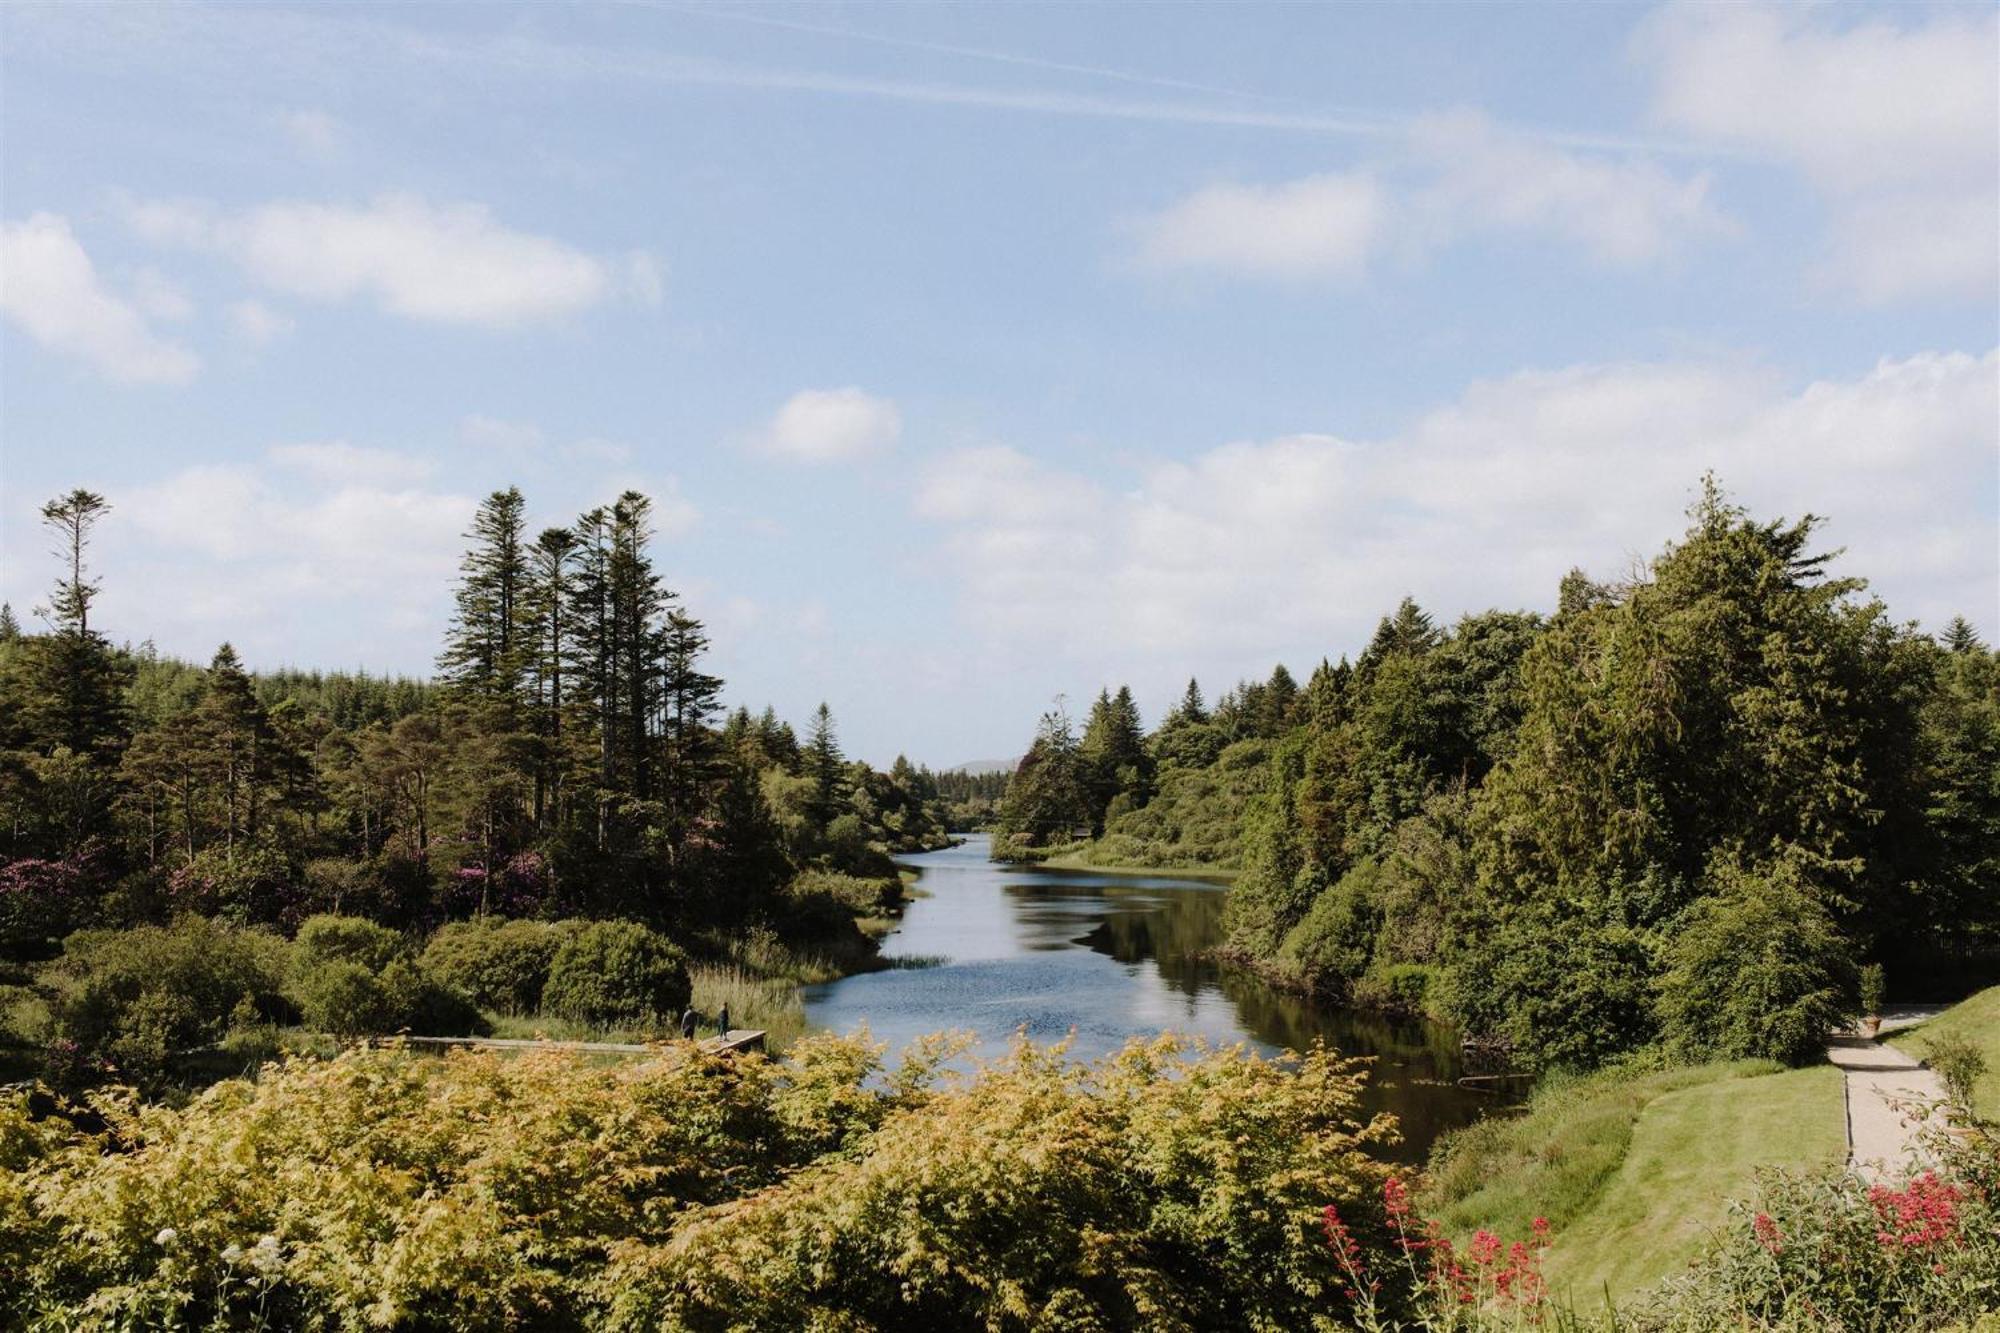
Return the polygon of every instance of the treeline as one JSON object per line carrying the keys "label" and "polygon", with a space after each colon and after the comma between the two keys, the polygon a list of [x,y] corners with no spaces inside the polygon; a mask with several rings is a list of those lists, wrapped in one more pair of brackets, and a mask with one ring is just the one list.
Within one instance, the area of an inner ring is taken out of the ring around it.
{"label": "treeline", "polygon": [[945,845],[945,799],[938,779],[900,759],[887,774],[843,756],[831,712],[822,704],[802,739],[771,711],[721,710],[722,680],[704,669],[708,638],[652,562],[650,502],[633,491],[565,526],[530,532],[520,491],[495,492],[476,512],[436,682],[292,671],[251,673],[226,643],[205,668],[113,645],[93,617],[101,585],[90,565],[90,537],[110,506],[90,491],[71,492],[42,510],[62,562],[40,633],[24,633],[10,609],[0,615],[0,945],[20,956],[46,950],[70,928],[158,921],[187,912],[288,929],[321,911],[361,916],[407,931],[469,916],[632,918],[684,936],[779,918],[796,906],[784,889],[805,869],[890,877],[889,853]]}
{"label": "treeline", "polygon": [[[1511,1048],[1524,1064],[1584,1065],[1652,1045],[1688,1058],[1759,1055],[1797,1061],[1816,1054],[1825,1030],[1856,1009],[1859,966],[1883,964],[1892,993],[1926,999],[2000,974],[2000,660],[1961,618],[1934,639],[1894,620],[1858,579],[1830,577],[1812,542],[1819,520],[1758,521],[1707,482],[1686,534],[1628,583],[1565,578],[1554,616],[1491,610],[1442,628],[1407,598],[1353,661],[1322,662],[1301,689],[1283,669],[1205,711],[1196,688],[1150,736],[1140,733],[1126,693],[1100,698],[1080,739],[1059,712],[1046,717],[1008,795],[1003,854],[1035,856],[1091,836],[1085,855],[1167,864],[1242,862],[1227,910],[1230,950],[1267,973],[1327,996],[1428,1012]],[[1199,776],[1203,797],[1161,821],[1151,812]],[[1233,834],[1211,855],[1185,835],[1205,822]]]}

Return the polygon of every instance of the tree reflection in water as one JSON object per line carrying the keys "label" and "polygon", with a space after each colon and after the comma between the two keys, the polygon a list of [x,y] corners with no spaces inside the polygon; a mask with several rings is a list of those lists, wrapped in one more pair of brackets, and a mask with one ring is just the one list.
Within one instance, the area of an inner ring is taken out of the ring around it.
{"label": "tree reflection in water", "polygon": [[1463,1068],[1455,1034],[1437,1025],[1319,1004],[1273,989],[1245,971],[1218,965],[1208,954],[1222,939],[1223,891],[1195,881],[1001,866],[987,860],[983,838],[960,848],[909,858],[929,896],[917,899],[886,946],[890,954],[932,954],[951,960],[937,968],[869,974],[807,989],[808,1018],[841,1031],[864,1023],[894,1047],[926,1031],[966,1027],[991,1044],[1024,1027],[1037,1040],[1073,1035],[1076,1054],[1092,1057],[1132,1037],[1174,1029],[1220,1043],[1248,1040],[1266,1053],[1305,1049],[1318,1039],[1346,1054],[1374,1058],[1367,1107],[1397,1115],[1405,1140],[1398,1156],[1419,1161],[1438,1135],[1504,1105],[1499,1097],[1457,1086]]}

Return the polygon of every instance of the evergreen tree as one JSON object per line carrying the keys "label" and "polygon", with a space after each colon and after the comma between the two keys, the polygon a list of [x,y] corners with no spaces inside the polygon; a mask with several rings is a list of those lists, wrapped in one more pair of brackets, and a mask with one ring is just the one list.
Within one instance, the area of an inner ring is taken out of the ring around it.
{"label": "evergreen tree", "polygon": [[677,609],[668,613],[661,638],[661,693],[665,722],[661,800],[667,811],[669,858],[678,865],[693,824],[706,807],[710,788],[719,768],[720,750],[709,723],[717,708],[723,681],[700,670],[700,661],[709,644],[700,621]]}
{"label": "evergreen tree", "polygon": [[1080,746],[1066,712],[1059,704],[1040,720],[1035,739],[1013,775],[1002,803],[998,829],[1003,841],[1034,848],[1064,842],[1090,831],[1093,815],[1087,773]]}
{"label": "evergreen tree", "polygon": [[812,782],[807,808],[807,818],[815,834],[822,835],[845,808],[849,786],[847,766],[838,744],[833,717],[827,704],[822,701],[814,712],[809,739],[803,753],[804,775]]}
{"label": "evergreen tree", "polygon": [[1976,629],[1961,615],[1952,617],[1940,638],[1941,643],[1949,651],[1955,654],[1968,654],[1982,649],[1984,645]]}
{"label": "evergreen tree", "polygon": [[[63,748],[80,761],[107,767],[115,763],[130,730],[123,694],[132,677],[131,667],[90,624],[89,613],[101,586],[89,570],[88,551],[92,530],[111,507],[102,496],[80,489],[47,503],[41,511],[44,523],[56,539],[55,552],[65,569],[42,613],[49,619],[52,632],[29,641],[33,650],[24,664],[25,678],[16,724],[26,748],[45,757]],[[95,808],[81,824],[94,832],[104,811]]]}
{"label": "evergreen tree", "polygon": [[233,857],[239,839],[256,836],[260,818],[260,799],[272,776],[271,754],[273,737],[269,721],[231,644],[223,643],[210,664],[208,687],[198,712],[210,747],[210,762],[222,805],[224,850]]}
{"label": "evergreen tree", "polygon": [[563,818],[565,774],[567,769],[565,714],[576,679],[579,653],[576,641],[574,567],[579,540],[573,532],[559,527],[543,530],[529,550],[526,624],[527,674],[538,745],[535,768],[534,819],[538,825]]}
{"label": "evergreen tree", "polygon": [[1151,796],[1152,766],[1138,709],[1129,687],[1121,686],[1115,697],[1104,690],[1093,704],[1079,748],[1090,799],[1093,834],[1101,835],[1110,807],[1123,795],[1122,808],[1142,807]]}
{"label": "evergreen tree", "polygon": [[455,611],[437,666],[446,681],[469,696],[487,701],[513,703],[521,698],[522,675],[528,663],[528,645],[524,632],[529,572],[523,537],[525,501],[517,487],[491,493],[477,511],[467,537],[472,544],[462,561]]}
{"label": "evergreen tree", "polygon": [[1293,723],[1299,702],[1299,689],[1294,678],[1281,662],[1274,669],[1261,698],[1259,734],[1273,738],[1283,735]]}
{"label": "evergreen tree", "polygon": [[21,629],[9,603],[0,602],[0,644],[11,643],[21,638]]}
{"label": "evergreen tree", "polygon": [[655,761],[650,739],[658,722],[661,694],[657,664],[661,643],[661,620],[671,600],[647,553],[653,534],[650,499],[635,491],[626,491],[612,506],[609,530],[609,553],[605,574],[610,623],[611,717],[616,734],[613,774],[621,788],[645,802],[655,796]]}
{"label": "evergreen tree", "polygon": [[1437,645],[1441,637],[1431,619],[1411,597],[1404,596],[1393,615],[1383,618],[1357,664],[1357,669],[1364,672],[1372,671],[1388,658],[1397,655],[1418,656],[1429,651]]}

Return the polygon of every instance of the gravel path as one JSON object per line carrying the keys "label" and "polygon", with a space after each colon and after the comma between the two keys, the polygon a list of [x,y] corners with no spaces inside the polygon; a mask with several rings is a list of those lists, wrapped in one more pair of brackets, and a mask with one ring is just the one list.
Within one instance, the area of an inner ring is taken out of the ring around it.
{"label": "gravel path", "polygon": [[1832,1038],[1827,1049],[1830,1061],[1844,1071],[1850,1166],[1869,1181],[1902,1178],[1928,1163],[1916,1140],[1923,1121],[1902,1104],[1917,1099],[1934,1101],[1944,1094],[1939,1076],[1899,1050],[1860,1036],[1843,1035]]}

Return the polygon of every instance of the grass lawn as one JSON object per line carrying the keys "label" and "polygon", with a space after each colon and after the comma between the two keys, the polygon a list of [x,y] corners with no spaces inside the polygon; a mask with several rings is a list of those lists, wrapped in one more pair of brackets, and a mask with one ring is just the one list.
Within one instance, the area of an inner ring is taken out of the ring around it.
{"label": "grass lawn", "polygon": [[1430,1164],[1423,1206],[1460,1240],[1480,1226],[1509,1238],[1525,1237],[1535,1216],[1548,1217],[1558,1238],[1593,1206],[1627,1157],[1641,1114],[1660,1098],[1695,1087],[1777,1074],[1783,1067],[1768,1061],[1741,1061],[1633,1073],[1614,1069],[1574,1079],[1551,1079],[1537,1089],[1523,1115],[1487,1119],[1448,1137]]}
{"label": "grass lawn", "polygon": [[1926,1059],[1926,1037],[1953,1035],[1967,1039],[1985,1055],[1986,1069],[1974,1089],[1975,1108],[1983,1117],[2000,1118],[2000,987],[1993,987],[1979,992],[1949,1009],[1933,1020],[1895,1033],[1889,1040],[1890,1045],[1917,1059]]}
{"label": "grass lawn", "polygon": [[1749,1077],[1724,1077],[1666,1093],[1649,1102],[1638,1115],[1621,1163],[1591,1206],[1563,1229],[1550,1253],[1546,1271],[1553,1288],[1586,1309],[1601,1301],[1606,1288],[1615,1301],[1674,1272],[1696,1255],[1708,1230],[1725,1221],[1727,1201],[1749,1195],[1758,1166],[1800,1168],[1843,1161],[1846,1151],[1842,1074],[1835,1068],[1824,1066]]}

